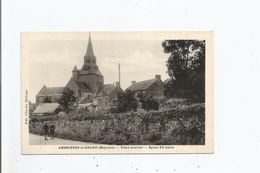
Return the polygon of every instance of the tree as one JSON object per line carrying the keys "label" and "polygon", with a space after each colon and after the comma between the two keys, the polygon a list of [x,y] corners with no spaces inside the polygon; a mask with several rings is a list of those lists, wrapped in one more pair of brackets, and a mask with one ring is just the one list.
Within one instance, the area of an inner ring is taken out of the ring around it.
{"label": "tree", "polygon": [[31,102],[30,100],[29,103],[29,115],[31,116],[34,110],[36,109],[37,105],[36,104]]}
{"label": "tree", "polygon": [[165,53],[170,53],[167,63],[167,71],[170,78],[165,81],[165,95],[169,97],[181,97],[190,99],[194,101],[205,102],[205,40],[166,40],[161,43]]}
{"label": "tree", "polygon": [[123,93],[118,95],[117,104],[117,108],[118,112],[119,112],[136,111],[138,106],[137,100],[135,96],[134,92],[130,91],[131,90],[127,90]]}
{"label": "tree", "polygon": [[58,100],[58,103],[67,111],[65,112],[69,112],[69,106],[73,104],[76,100],[76,96],[75,98],[73,90],[68,89],[70,88],[65,88],[63,92],[63,93],[62,97]]}
{"label": "tree", "polygon": [[143,109],[147,111],[154,110],[158,110],[159,108],[159,102],[155,99],[152,97],[147,96],[149,97],[144,96],[142,93],[139,93],[138,96],[139,100],[141,103]]}

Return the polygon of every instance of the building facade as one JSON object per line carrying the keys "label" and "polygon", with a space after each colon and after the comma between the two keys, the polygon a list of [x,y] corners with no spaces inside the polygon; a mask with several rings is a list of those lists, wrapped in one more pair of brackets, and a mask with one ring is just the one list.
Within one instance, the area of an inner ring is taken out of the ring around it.
{"label": "building facade", "polygon": [[57,103],[61,97],[65,88],[72,90],[77,99],[78,103],[82,105],[93,102],[97,102],[98,109],[108,109],[111,104],[112,106],[118,94],[123,92],[119,82],[117,82],[114,84],[104,84],[104,77],[102,73],[101,73],[97,64],[97,59],[94,53],[93,47],[91,39],[91,36],[89,36],[88,44],[86,52],[84,56],[84,61],[82,67],[79,69],[75,66],[72,71],[72,75],[65,87],[47,87],[44,85],[37,95],[36,100],[37,105],[44,103]]}
{"label": "building facade", "polygon": [[155,75],[155,77],[156,78],[147,80],[136,82],[137,81],[132,81],[132,85],[126,89],[135,92],[136,94],[140,93],[147,97],[153,97],[158,98],[163,97],[164,93],[164,84],[162,80],[160,75]]}
{"label": "building facade", "polygon": [[66,87],[48,87],[44,85],[41,89],[36,96],[36,104],[38,105],[44,103],[57,103],[58,101],[62,96],[63,92],[65,88]]}

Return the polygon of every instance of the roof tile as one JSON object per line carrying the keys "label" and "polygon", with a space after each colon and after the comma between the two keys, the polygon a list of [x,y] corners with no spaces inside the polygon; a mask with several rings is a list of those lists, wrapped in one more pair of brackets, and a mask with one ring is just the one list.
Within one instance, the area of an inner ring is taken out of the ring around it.
{"label": "roof tile", "polygon": [[127,90],[135,91],[139,91],[148,89],[151,85],[157,81],[157,79],[149,79],[151,80],[146,80],[138,82],[137,82],[133,84],[129,87],[128,86]]}

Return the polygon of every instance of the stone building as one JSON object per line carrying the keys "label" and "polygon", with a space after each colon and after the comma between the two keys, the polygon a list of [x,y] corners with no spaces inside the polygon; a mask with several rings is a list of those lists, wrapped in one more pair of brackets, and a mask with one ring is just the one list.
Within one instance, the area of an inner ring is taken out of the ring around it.
{"label": "stone building", "polygon": [[47,87],[44,85],[40,90],[36,96],[36,104],[38,105],[42,103],[54,103],[58,102],[58,101],[61,97],[63,93],[65,87]]}
{"label": "stone building", "polygon": [[162,80],[160,75],[155,75],[155,77],[156,78],[147,80],[136,82],[137,81],[132,81],[132,85],[126,89],[135,92],[136,94],[138,93],[142,93],[143,95],[148,97],[151,96],[156,98],[163,97],[164,91],[164,84]]}
{"label": "stone building", "polygon": [[89,35],[89,39],[86,53],[84,57],[84,62],[81,68],[82,69],[77,69],[76,65],[72,71],[72,75],[71,79],[67,83],[66,87],[74,91],[78,98],[79,97],[89,94],[91,94],[96,95],[97,93],[104,84],[104,78],[98,67],[96,57],[94,54],[91,38]]}
{"label": "stone building", "polygon": [[96,99],[98,103],[99,103],[97,109],[108,109],[112,107],[116,106],[117,100],[116,101],[118,94],[123,93],[123,91],[121,87],[120,86],[119,82],[115,82],[115,84],[107,84],[103,85],[98,93],[97,92]]}
{"label": "stone building", "polygon": [[94,54],[93,46],[90,35],[89,37],[87,49],[84,57],[84,61],[82,66],[79,70],[75,65],[72,71],[72,75],[65,87],[56,87],[48,88],[45,86],[40,90],[36,97],[36,102],[38,105],[46,102],[50,103],[54,103],[58,101],[58,100],[62,95],[65,88],[68,88],[73,91],[77,99],[80,104],[85,104],[90,103],[94,101],[97,102],[97,107],[100,109],[105,109],[109,108],[109,106],[114,104],[117,94],[124,92],[121,87],[119,81],[114,84],[104,84],[104,77],[102,73],[101,73],[97,64],[97,60]]}

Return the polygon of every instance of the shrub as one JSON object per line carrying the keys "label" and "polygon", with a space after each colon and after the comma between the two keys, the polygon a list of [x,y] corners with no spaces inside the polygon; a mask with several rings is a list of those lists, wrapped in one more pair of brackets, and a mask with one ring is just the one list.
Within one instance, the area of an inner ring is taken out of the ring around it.
{"label": "shrub", "polygon": [[108,114],[107,115],[97,112],[86,113],[74,112],[61,116],[55,116],[33,117],[30,122],[29,127],[30,133],[41,134],[43,121],[48,121],[46,122],[54,121],[56,128],[57,137],[74,140],[108,144],[128,144],[132,145],[139,144],[145,145],[149,144],[160,145],[179,145],[184,144],[197,145],[201,145],[205,143],[205,104],[197,104],[194,105],[160,111],[140,112]]}
{"label": "shrub", "polygon": [[109,111],[111,113],[118,113],[118,109],[115,107],[111,107]]}
{"label": "shrub", "polygon": [[158,100],[157,100],[150,96],[147,97],[140,93],[139,92],[138,96],[140,103],[141,101],[141,106],[144,110],[148,111],[153,110],[158,110],[159,108],[159,104]]}
{"label": "shrub", "polygon": [[135,93],[129,90],[126,90],[126,91],[118,96],[118,101],[117,108],[118,112],[137,111],[138,104],[134,94]]}

